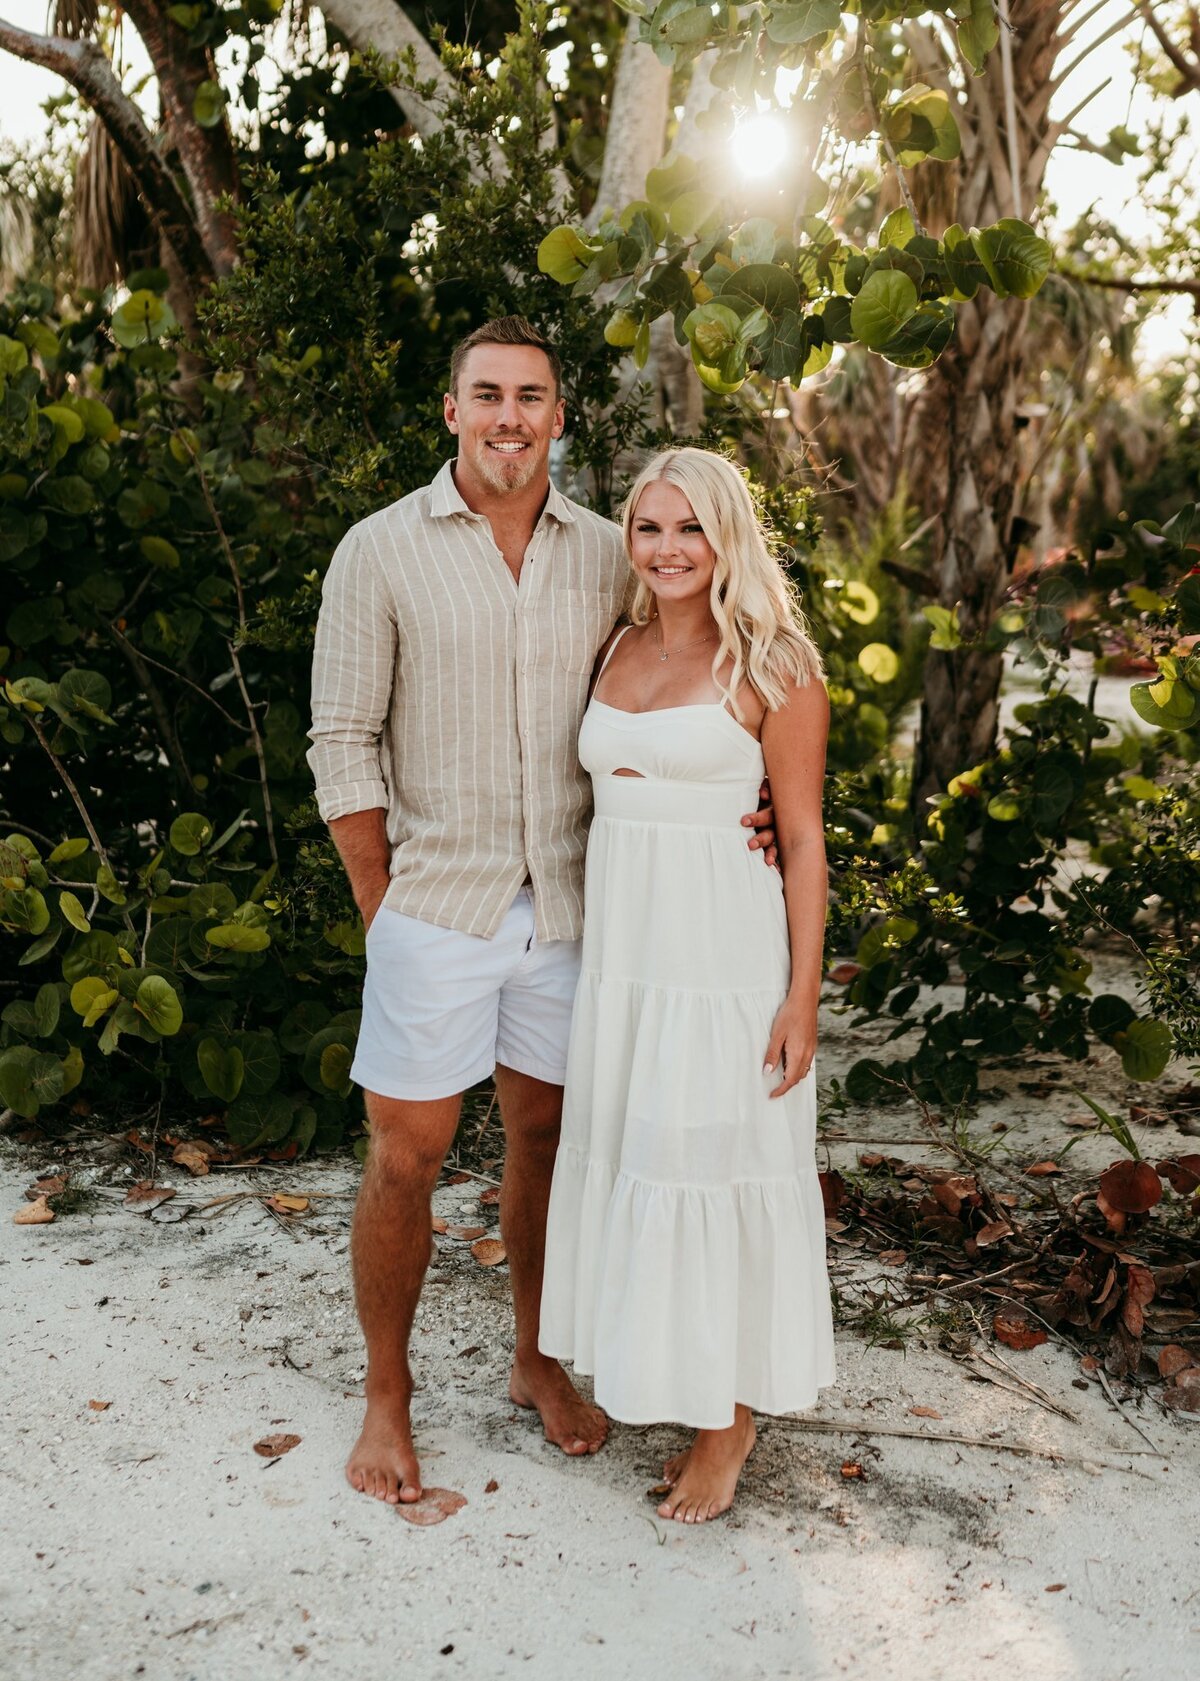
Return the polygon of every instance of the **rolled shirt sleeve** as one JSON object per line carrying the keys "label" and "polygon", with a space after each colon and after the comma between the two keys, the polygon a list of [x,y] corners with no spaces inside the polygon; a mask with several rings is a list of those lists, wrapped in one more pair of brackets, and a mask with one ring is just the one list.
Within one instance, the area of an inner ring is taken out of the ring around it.
{"label": "rolled shirt sleeve", "polygon": [[361,810],[389,807],[389,794],[381,766],[381,741],[393,694],[397,640],[394,607],[380,575],[377,559],[352,529],[338,546],[325,577],[316,634],[312,675],[312,745],[306,756],[314,777],[319,812],[325,823]]}

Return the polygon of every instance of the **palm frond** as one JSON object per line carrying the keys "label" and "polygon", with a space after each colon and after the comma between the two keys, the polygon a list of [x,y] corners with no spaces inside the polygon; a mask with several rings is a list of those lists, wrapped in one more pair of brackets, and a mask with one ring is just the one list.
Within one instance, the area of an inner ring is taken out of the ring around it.
{"label": "palm frond", "polygon": [[51,15],[53,31],[59,35],[74,39],[94,38],[97,32],[100,10],[99,0],[54,0]]}
{"label": "palm frond", "polygon": [[103,122],[93,117],[76,169],[74,195],[73,251],[78,281],[88,287],[103,288],[128,271],[145,243],[149,227],[130,172]]}

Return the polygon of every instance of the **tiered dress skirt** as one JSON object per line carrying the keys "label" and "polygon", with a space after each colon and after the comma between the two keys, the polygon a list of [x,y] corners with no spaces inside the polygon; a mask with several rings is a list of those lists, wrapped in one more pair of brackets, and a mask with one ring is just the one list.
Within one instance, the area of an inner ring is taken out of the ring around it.
{"label": "tiered dress skirt", "polygon": [[633,1424],[672,1421],[706,1429],[731,1425],[735,1401],[774,1415],[810,1407],[835,1372],[821,1192],[815,1162],[815,1073],[779,1099],[769,1097],[781,1076],[762,1071],[773,1021],[789,985],[789,949],[781,879],[747,843],[740,817],[758,803],[757,771],[735,783],[594,775],[595,816],[589,840],[583,961],[570,1045],[562,1135],[550,1205],[540,1347],[594,1378],[595,1399],[613,1417]]}

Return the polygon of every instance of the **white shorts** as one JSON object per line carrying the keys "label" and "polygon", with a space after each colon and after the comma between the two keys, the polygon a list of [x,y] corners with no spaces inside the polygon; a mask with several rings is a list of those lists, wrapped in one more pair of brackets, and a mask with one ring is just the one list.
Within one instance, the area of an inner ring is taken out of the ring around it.
{"label": "white shorts", "polygon": [[538,941],[531,891],[523,886],[493,939],[428,924],[381,906],[372,921],[366,937],[367,965],[362,1020],[350,1077],[366,1090],[391,1098],[420,1101],[457,1095],[492,1074],[498,1064],[552,1084],[564,1084],[571,1014],[580,968],[581,941]]}

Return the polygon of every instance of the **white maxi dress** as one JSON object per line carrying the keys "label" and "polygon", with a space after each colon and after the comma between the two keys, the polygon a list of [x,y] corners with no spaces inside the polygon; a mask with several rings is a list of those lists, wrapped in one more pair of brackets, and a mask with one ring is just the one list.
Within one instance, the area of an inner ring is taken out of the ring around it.
{"label": "white maxi dress", "polygon": [[789,986],[790,957],[781,877],[748,844],[741,816],[756,807],[765,765],[760,745],[720,702],[629,713],[592,699],[583,720],[578,751],[593,783],[595,813],[588,844],[582,969],[572,1025],[561,1138],[550,1201],[540,1334],[540,1349],[593,1376],[596,1401],[614,1418],[633,1424],[673,1421],[697,1428],[723,1428],[733,1423],[735,1401],[771,1415],[809,1408],[835,1374],[822,1199],[815,1161],[815,1072],[780,1099],[768,1097],[782,1076],[762,1072],[773,1020]]}

